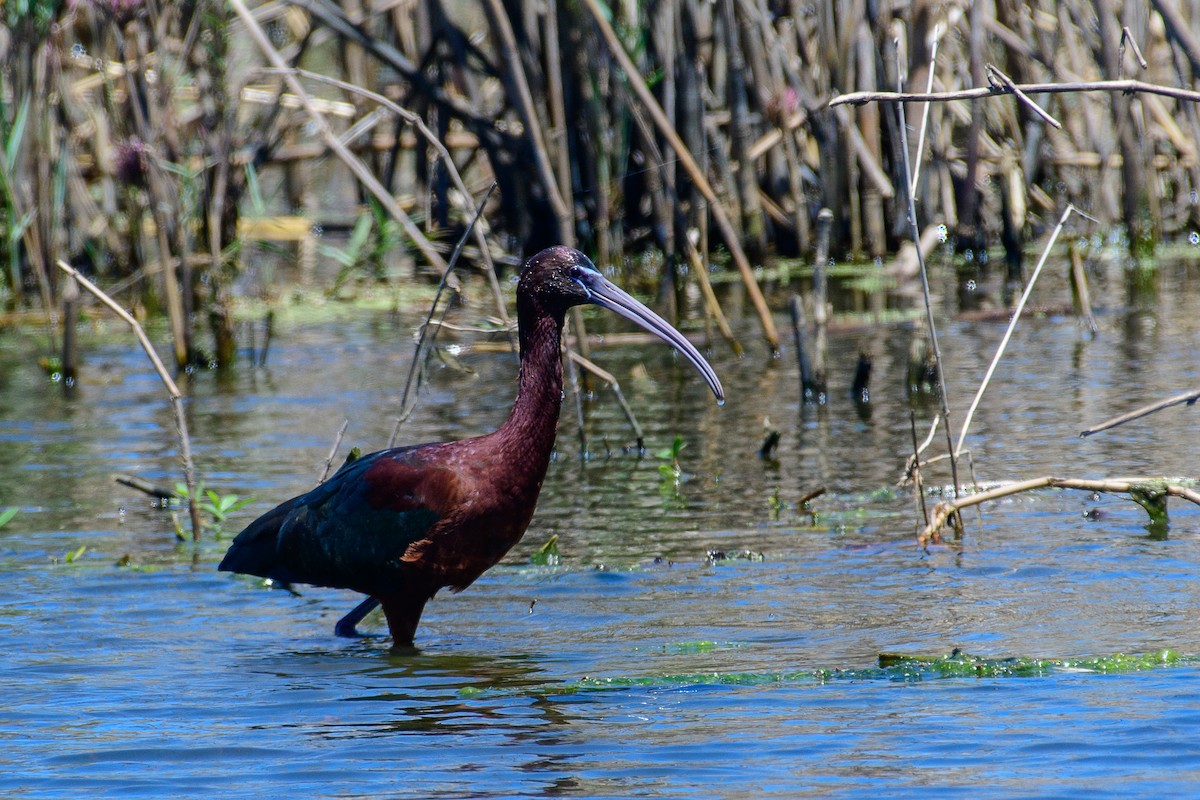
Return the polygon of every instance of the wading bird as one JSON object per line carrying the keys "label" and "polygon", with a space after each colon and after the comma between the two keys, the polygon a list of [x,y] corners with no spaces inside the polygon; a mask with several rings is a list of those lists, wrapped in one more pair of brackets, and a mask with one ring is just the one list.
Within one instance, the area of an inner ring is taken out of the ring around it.
{"label": "wading bird", "polygon": [[443,587],[460,592],[496,563],[519,541],[531,520],[553,448],[563,391],[560,342],[565,313],[570,307],[590,303],[606,308],[642,326],[676,348],[702,375],[720,402],[724,393],[716,374],[695,348],[663,319],[602,276],[585,254],[561,245],[544,250],[525,263],[516,292],[521,362],[517,396],[507,420],[494,433],[464,440],[381,450],[346,464],[326,482],[262,515],[235,538],[218,569],[260,576],[278,581],[351,589],[369,596],[336,625],[338,635],[353,636],[359,620],[381,603],[395,647],[410,647],[425,604]]}

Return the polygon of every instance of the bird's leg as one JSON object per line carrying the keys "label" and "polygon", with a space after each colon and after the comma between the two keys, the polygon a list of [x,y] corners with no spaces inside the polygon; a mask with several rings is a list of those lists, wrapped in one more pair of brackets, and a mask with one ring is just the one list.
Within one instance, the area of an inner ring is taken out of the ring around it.
{"label": "bird's leg", "polygon": [[394,648],[411,648],[424,606],[431,594],[418,591],[402,591],[380,598],[392,638]]}
{"label": "bird's leg", "polygon": [[365,599],[336,623],[335,628],[335,635],[348,638],[356,638],[360,636],[356,628],[357,624],[368,614],[380,605],[380,601],[372,596]]}

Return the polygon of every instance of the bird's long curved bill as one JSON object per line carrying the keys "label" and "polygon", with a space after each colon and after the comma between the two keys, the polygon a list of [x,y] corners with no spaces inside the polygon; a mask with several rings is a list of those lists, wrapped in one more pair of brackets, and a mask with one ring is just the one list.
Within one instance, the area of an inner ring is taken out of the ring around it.
{"label": "bird's long curved bill", "polygon": [[639,325],[671,345],[685,357],[700,373],[711,389],[719,402],[724,402],[723,388],[712,367],[688,340],[665,320],[607,279],[598,276],[587,284],[591,302],[614,312]]}

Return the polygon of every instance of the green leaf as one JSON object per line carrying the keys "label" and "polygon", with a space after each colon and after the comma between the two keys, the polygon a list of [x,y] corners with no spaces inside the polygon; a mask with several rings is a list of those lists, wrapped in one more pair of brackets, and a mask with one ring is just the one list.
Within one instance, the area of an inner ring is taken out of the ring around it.
{"label": "green leaf", "polygon": [[245,169],[247,188],[251,206],[254,216],[261,217],[266,215],[266,206],[262,195],[261,184],[258,177],[257,171],[252,163],[247,163]]}
{"label": "green leaf", "polygon": [[31,97],[27,94],[23,99],[15,117],[13,125],[9,132],[8,138],[5,144],[6,168],[10,169],[14,163],[20,148],[28,118],[28,114]]}
{"label": "green leaf", "polygon": [[530,558],[531,564],[542,566],[555,566],[559,564],[558,534],[553,534]]}
{"label": "green leaf", "polygon": [[19,509],[16,507],[11,507],[0,511],[0,527],[2,527],[14,518],[13,517],[17,514]]}

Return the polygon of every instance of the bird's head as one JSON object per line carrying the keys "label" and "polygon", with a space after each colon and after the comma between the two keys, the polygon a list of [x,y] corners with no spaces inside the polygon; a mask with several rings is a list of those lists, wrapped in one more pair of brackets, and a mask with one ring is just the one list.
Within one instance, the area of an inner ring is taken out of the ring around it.
{"label": "bird's head", "polygon": [[672,346],[699,371],[719,401],[724,402],[723,389],[713,369],[689,341],[661,317],[604,277],[586,255],[570,247],[556,246],[544,250],[530,258],[523,269],[518,286],[518,295],[533,299],[545,309],[560,315],[574,305],[593,304],[617,313],[657,336]]}

